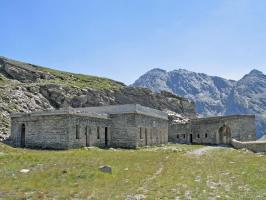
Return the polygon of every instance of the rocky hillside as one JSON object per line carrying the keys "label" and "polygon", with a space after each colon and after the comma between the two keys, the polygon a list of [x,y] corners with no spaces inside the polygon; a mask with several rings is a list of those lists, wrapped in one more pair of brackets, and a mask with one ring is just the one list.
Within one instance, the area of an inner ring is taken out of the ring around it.
{"label": "rocky hillside", "polygon": [[253,70],[238,81],[229,80],[214,76],[209,76],[205,74],[192,72],[183,69],[175,70],[168,72],[161,69],[154,69],[141,76],[132,86],[139,87],[148,88],[156,92],[163,90],[171,92],[177,95],[183,96],[192,100],[195,101],[197,113],[201,116],[228,115],[235,114],[256,114],[257,122],[257,136],[260,137],[266,133],[266,77],[263,73],[257,70]]}
{"label": "rocky hillside", "polygon": [[27,112],[40,110],[59,109],[65,107],[80,107],[104,105],[109,105],[133,103],[138,103],[142,105],[151,107],[162,110],[175,112],[184,117],[195,117],[194,103],[184,98],[176,96],[170,93],[163,91],[160,93],[155,93],[148,89],[140,88],[128,87],[122,83],[114,81],[109,79],[85,75],[64,72],[12,60],[0,56],[0,138],[4,138],[8,137],[10,124],[9,115],[12,112]]}

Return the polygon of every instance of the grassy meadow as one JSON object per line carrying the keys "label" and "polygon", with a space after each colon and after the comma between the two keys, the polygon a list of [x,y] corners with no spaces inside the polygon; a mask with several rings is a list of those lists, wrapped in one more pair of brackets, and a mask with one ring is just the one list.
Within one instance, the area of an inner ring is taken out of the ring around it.
{"label": "grassy meadow", "polygon": [[[74,199],[109,200],[121,199],[125,200],[150,199],[171,199],[175,200],[182,199],[266,199],[266,156],[241,150],[236,150],[229,148],[213,148],[201,154],[193,153],[198,150],[206,147],[198,145],[170,145],[158,147],[143,148],[138,150],[102,149],[97,148],[83,149],[78,149],[63,151],[48,151],[21,149],[16,149],[0,143],[0,199]],[[98,168],[102,165],[108,165],[112,167],[113,174],[102,173]],[[21,169],[29,169],[28,173],[22,173]]]}

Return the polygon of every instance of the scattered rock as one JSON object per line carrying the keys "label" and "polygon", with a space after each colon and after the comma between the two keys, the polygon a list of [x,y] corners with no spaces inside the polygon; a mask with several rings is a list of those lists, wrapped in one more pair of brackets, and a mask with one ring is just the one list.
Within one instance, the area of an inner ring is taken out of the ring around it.
{"label": "scattered rock", "polygon": [[128,195],[126,199],[127,200],[142,200],[146,198],[145,195],[141,194],[138,194],[134,195]]}
{"label": "scattered rock", "polygon": [[99,169],[100,171],[106,173],[110,173],[111,175],[112,171],[112,168],[110,166],[104,165],[105,166],[100,166]]}
{"label": "scattered rock", "polygon": [[4,156],[5,154],[6,153],[0,152],[0,156]]}
{"label": "scattered rock", "polygon": [[20,172],[23,173],[27,173],[31,171],[28,169],[21,169]]}

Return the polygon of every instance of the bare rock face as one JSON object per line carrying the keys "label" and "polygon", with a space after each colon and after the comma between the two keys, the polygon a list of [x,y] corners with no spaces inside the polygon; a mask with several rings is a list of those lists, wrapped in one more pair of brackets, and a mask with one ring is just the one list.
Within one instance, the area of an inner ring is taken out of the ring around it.
{"label": "bare rock face", "polygon": [[23,63],[16,61],[11,60],[1,57],[0,58],[0,64],[3,68],[6,74],[15,79],[22,82],[34,82],[39,79],[52,79],[53,77],[51,74],[42,72],[38,70],[37,70],[36,66],[30,65],[32,64]]}
{"label": "bare rock face", "polygon": [[148,89],[129,87],[125,87],[120,89],[112,90],[103,90],[101,91],[88,88],[86,89],[80,89],[64,86],[53,84],[46,85],[40,86],[40,92],[45,98],[49,100],[50,104],[54,106],[55,108],[72,107],[76,108],[79,107],[100,106],[105,105],[128,104],[135,104],[135,103],[161,110],[170,110],[174,112],[179,113],[184,116],[192,118],[196,117],[194,103],[184,98],[179,97],[169,93],[164,92],[160,93],[155,93]]}

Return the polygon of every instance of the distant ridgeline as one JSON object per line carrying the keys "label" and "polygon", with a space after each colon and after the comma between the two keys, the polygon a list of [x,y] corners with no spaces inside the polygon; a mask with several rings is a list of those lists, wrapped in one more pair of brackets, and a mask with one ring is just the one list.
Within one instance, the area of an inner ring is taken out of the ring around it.
{"label": "distant ridgeline", "polygon": [[170,71],[168,72],[161,69],[154,69],[149,71],[136,80],[133,86],[143,88],[148,88],[155,92],[159,92],[163,90],[168,91],[180,96],[188,98],[194,101],[196,105],[196,111],[202,116],[232,115],[239,114],[256,114],[257,134],[257,139],[266,133],[266,75],[257,70],[253,70],[238,81],[229,80],[214,76],[209,76],[205,74],[192,72],[182,69]]}

